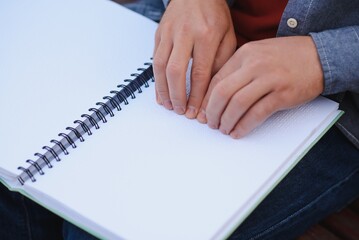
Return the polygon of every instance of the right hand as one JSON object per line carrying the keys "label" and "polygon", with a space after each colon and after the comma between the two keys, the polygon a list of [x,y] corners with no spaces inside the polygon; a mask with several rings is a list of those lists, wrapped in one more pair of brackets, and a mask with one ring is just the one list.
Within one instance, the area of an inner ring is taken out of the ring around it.
{"label": "right hand", "polygon": [[[153,65],[156,82],[156,100],[166,108],[174,111],[179,114],[184,114],[191,119],[196,117],[208,87],[211,78],[224,64],[233,54],[236,48],[236,40],[233,26],[228,6],[225,0],[172,0],[168,6],[163,16],[156,33]],[[193,60],[191,75],[191,89],[188,101],[186,95],[186,73],[191,57]]]}

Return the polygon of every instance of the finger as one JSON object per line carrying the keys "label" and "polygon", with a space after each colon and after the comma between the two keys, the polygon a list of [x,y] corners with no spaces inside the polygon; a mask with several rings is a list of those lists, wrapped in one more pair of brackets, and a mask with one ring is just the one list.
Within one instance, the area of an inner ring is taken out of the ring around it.
{"label": "finger", "polygon": [[155,93],[156,101],[159,105],[163,105],[163,104],[157,92],[157,90],[155,90]]}
{"label": "finger", "polygon": [[222,81],[215,85],[210,95],[206,109],[206,113],[207,123],[209,127],[214,128],[218,128],[220,123],[221,116],[234,94],[239,91],[245,86],[252,81],[253,77],[252,72],[247,68],[240,68],[236,70],[231,74],[222,80]]}
{"label": "finger", "polygon": [[[157,51],[160,41],[161,37],[160,36],[161,32],[160,34],[160,30],[158,27],[157,30],[155,34],[155,44],[153,52],[153,59],[155,55],[155,54]],[[156,101],[159,105],[163,105],[156,88],[155,89],[155,93]]]}
{"label": "finger", "polygon": [[269,81],[261,81],[260,78],[252,81],[246,85],[236,92],[230,100],[228,104],[222,114],[220,120],[220,124],[219,129],[223,134],[228,134],[232,131],[236,124],[248,110],[252,106],[263,97],[271,92],[271,86]]}
{"label": "finger", "polygon": [[158,101],[156,102],[160,102],[159,101],[163,104],[165,108],[171,110],[173,109],[172,104],[170,100],[170,97],[167,83],[166,72],[166,68],[167,64],[172,48],[172,42],[166,41],[160,41],[158,45],[157,49],[154,55],[153,63],[153,67],[155,80],[155,87],[157,95]]}
{"label": "finger", "polygon": [[211,80],[208,88],[204,98],[201,104],[198,114],[196,118],[200,123],[202,123],[206,124],[207,122],[206,111],[208,104],[210,98],[213,91],[213,88],[224,79],[220,74],[216,74]]}
{"label": "finger", "polygon": [[155,56],[155,54],[157,51],[159,44],[161,40],[161,33],[160,28],[157,28],[156,32],[155,33],[155,39],[154,43],[155,41],[154,45],[153,56]]}
{"label": "finger", "polygon": [[186,74],[188,66],[189,61],[192,53],[193,47],[193,42],[184,36],[182,35],[175,41],[166,69],[167,82],[168,86],[169,94],[173,107],[174,111],[178,114],[184,114],[185,112],[187,99],[186,96]]}
{"label": "finger", "polygon": [[243,137],[249,133],[255,128],[260,125],[269,117],[275,112],[281,109],[281,102],[279,98],[272,92],[265,96],[252,106],[239,121],[236,125],[234,129],[230,134],[230,136],[236,139]]}
{"label": "finger", "polygon": [[200,106],[207,90],[211,77],[213,63],[215,60],[216,50],[220,43],[220,39],[216,40],[212,38],[205,38],[205,40],[197,43],[194,47],[193,54],[193,62],[191,72],[191,89],[189,97],[187,106],[186,117],[192,119],[196,117]]}
{"label": "finger", "polygon": [[224,79],[229,75],[241,68],[241,59],[238,58],[237,54],[234,54],[223,66],[213,77],[210,81],[209,87],[203,100],[200,108],[199,113],[197,116],[197,120],[202,123],[207,123],[206,111],[208,104],[208,102],[215,86],[216,86]]}

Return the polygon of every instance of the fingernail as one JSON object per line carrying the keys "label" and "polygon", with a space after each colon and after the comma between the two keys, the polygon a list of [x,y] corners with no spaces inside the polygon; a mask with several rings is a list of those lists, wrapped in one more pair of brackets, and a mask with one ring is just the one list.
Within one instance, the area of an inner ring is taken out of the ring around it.
{"label": "fingernail", "polygon": [[185,108],[180,106],[174,106],[174,111],[178,114],[183,115],[185,112]]}
{"label": "fingernail", "polygon": [[163,106],[167,109],[170,110],[174,109],[173,108],[172,104],[170,100],[167,100],[163,102]]}
{"label": "fingernail", "polygon": [[156,100],[159,105],[163,105],[162,102],[158,96],[156,96]]}
{"label": "fingernail", "polygon": [[235,130],[231,132],[230,135],[231,137],[235,139],[239,139],[241,136],[239,132]]}
{"label": "fingernail", "polygon": [[197,113],[197,109],[192,106],[189,106],[185,114],[187,118],[192,119],[194,119],[196,117]]}
{"label": "fingernail", "polygon": [[211,122],[208,122],[207,124],[210,128],[214,129],[218,129],[218,125],[215,124]]}
{"label": "fingernail", "polygon": [[221,132],[226,135],[230,134],[229,133],[229,131],[221,126],[219,128],[220,132]]}
{"label": "fingernail", "polygon": [[197,120],[201,123],[202,123],[206,124],[207,122],[206,113],[205,115],[205,110],[202,109],[197,116]]}

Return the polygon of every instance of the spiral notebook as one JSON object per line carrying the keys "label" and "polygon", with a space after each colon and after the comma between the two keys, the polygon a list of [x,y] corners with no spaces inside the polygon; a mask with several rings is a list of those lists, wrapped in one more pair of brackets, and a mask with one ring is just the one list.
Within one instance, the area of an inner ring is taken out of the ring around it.
{"label": "spiral notebook", "polygon": [[238,226],[325,132],[341,114],[336,103],[324,98],[320,98],[291,110],[275,114],[247,137],[236,141],[208,127],[166,110],[155,103],[154,84],[151,62],[154,34],[157,24],[112,2],[103,0],[67,0],[59,1],[37,0],[27,1],[14,0],[0,2],[0,102],[1,109],[0,128],[0,181],[13,191],[17,191],[101,239],[221,239],[226,237]]}

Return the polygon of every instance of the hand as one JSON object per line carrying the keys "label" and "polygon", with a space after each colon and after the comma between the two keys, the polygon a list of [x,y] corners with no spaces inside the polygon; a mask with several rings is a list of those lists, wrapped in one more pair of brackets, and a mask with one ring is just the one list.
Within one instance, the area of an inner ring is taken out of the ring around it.
{"label": "hand", "polygon": [[263,122],[271,115],[277,111],[293,107],[309,101],[321,94],[323,90],[323,74],[321,66],[313,40],[308,36],[298,36],[269,39],[249,43],[240,48],[233,56],[213,78],[201,107],[202,111],[196,118],[201,122],[207,122],[208,126],[215,129],[219,128],[222,133],[229,134],[234,138],[241,138]]}
{"label": "hand", "polygon": [[[236,45],[236,41],[230,14],[229,9],[225,0],[172,0],[163,16],[156,33],[153,65],[156,82],[156,100],[166,108],[174,111],[179,114],[185,114],[189,118],[195,118],[206,92],[211,78],[216,71],[218,71],[234,52]],[[186,88],[186,73],[189,61],[193,57],[193,62],[191,74],[191,88],[190,95],[187,103]]]}

